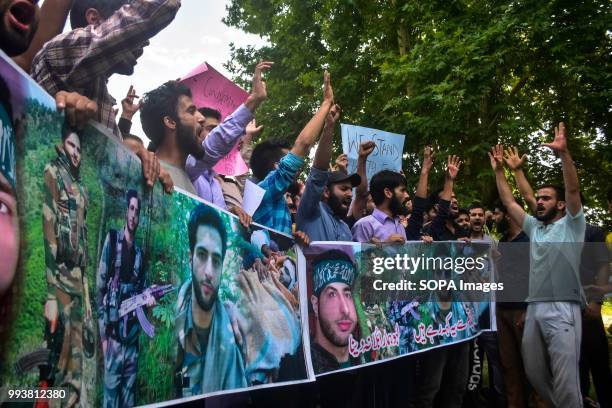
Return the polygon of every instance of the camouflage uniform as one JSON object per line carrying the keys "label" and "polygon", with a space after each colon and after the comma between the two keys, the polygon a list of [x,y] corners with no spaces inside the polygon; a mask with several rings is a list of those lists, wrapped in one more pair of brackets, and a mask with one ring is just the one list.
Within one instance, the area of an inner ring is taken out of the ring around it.
{"label": "camouflage uniform", "polygon": [[[118,232],[111,229],[105,240],[99,265],[96,283],[97,291],[96,302],[98,313],[98,322],[102,341],[106,343],[106,349],[104,353],[104,394],[103,407],[130,407],[135,405],[136,378],[138,362],[138,337],[140,326],[134,312],[114,323],[105,321],[105,316],[108,312],[108,300],[112,285],[116,285],[118,305],[124,300],[142,292],[146,285],[142,263],[142,250],[133,242],[131,253],[127,248],[127,244],[124,238],[124,229]],[[125,280],[126,274],[130,277]]]}
{"label": "camouflage uniform", "polygon": [[56,300],[58,305],[58,313],[64,326],[64,336],[61,351],[56,369],[54,386],[70,388],[69,397],[66,401],[71,405],[79,401],[81,390],[83,345],[82,341],[83,325],[83,309],[85,292],[88,288],[86,275],[87,255],[87,235],[86,218],[88,199],[85,187],[81,184],[78,170],[73,170],[63,149],[57,146],[58,157],[45,166],[44,179],[43,228],[45,243],[45,254],[46,276],[48,291],[47,300]]}

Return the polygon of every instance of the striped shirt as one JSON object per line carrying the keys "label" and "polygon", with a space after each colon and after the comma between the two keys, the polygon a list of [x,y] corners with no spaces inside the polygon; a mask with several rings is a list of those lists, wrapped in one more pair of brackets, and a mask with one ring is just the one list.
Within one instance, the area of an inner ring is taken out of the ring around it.
{"label": "striped shirt", "polygon": [[34,58],[32,65],[32,76],[49,94],[54,95],[60,91],[76,92],[93,100],[98,104],[98,121],[113,131],[116,136],[120,137],[113,110],[115,99],[108,93],[107,84],[117,65],[137,58],[147,41],[170,23],[174,18],[181,4],[181,0],[133,0],[128,4],[123,6],[100,24],[96,26],[91,25],[58,35],[44,45]]}

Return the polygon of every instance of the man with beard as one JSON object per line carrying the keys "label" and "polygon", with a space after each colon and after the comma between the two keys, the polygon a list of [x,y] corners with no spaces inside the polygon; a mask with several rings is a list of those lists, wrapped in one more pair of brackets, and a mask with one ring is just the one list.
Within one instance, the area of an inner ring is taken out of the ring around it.
{"label": "man with beard", "polygon": [[313,262],[313,293],[311,297],[311,303],[315,318],[315,333],[311,349],[311,353],[315,374],[351,367],[357,361],[349,355],[348,348],[349,339],[357,325],[357,315],[352,295],[352,288],[355,278],[356,271],[354,263],[347,254],[339,250],[329,250],[319,255]]}
{"label": "man with beard", "polygon": [[[328,172],[332,151],[332,143],[335,125],[340,117],[341,111],[339,105],[334,105],[326,118],[322,136],[316,151],[313,163],[297,213],[297,229],[306,233],[312,241],[352,241],[352,235],[346,220],[353,197],[352,188],[362,185],[362,177],[358,174],[349,175],[341,170]],[[358,167],[362,167],[365,176],[365,162],[368,155],[373,151],[375,146],[373,142],[365,142],[360,147]],[[365,206],[365,196],[363,194],[361,208],[355,212],[362,213]]]}
{"label": "man with beard", "polygon": [[456,227],[456,231],[457,236],[463,236],[467,237],[470,233],[470,215],[468,210],[464,208],[460,208],[458,211],[457,216],[454,221]]}
{"label": "man with beard", "polygon": [[216,138],[207,138],[209,143],[201,143],[200,136],[203,129],[204,118],[193,103],[190,89],[185,85],[177,81],[169,81],[159,87],[145,94],[141,102],[141,121],[144,132],[151,141],[148,150],[153,150],[159,159],[161,164],[169,174],[174,184],[184,190],[194,195],[198,195],[189,177],[184,168],[188,155],[201,159],[208,154],[219,159],[219,155],[208,148]]}
{"label": "man with beard", "polygon": [[406,232],[404,226],[401,224],[400,215],[407,215],[406,207],[405,205],[409,196],[406,190],[406,179],[399,173],[389,170],[383,170],[373,176],[370,182],[370,192],[376,206],[372,214],[357,221],[352,229],[352,236],[355,241],[360,242],[370,242],[374,243],[383,242],[389,242],[404,243],[406,240]]}
{"label": "man with beard", "polygon": [[77,404],[81,398],[83,346],[82,340],[83,330],[83,311],[86,319],[92,317],[86,271],[87,259],[87,236],[86,219],[88,203],[87,192],[80,179],[81,150],[80,135],[65,124],[62,130],[62,144],[56,147],[57,157],[46,165],[44,172],[43,231],[44,237],[47,288],[48,292],[44,312],[51,334],[55,333],[59,324],[63,324],[63,341],[56,369],[54,386],[69,388],[68,405]]}
{"label": "man with beard", "polygon": [[222,390],[247,387],[243,357],[235,340],[231,322],[228,314],[218,297],[218,293],[227,245],[227,234],[225,224],[217,212],[211,207],[199,205],[192,211],[188,224],[191,277],[181,286],[177,302],[177,313],[175,321],[175,327],[177,331],[178,348],[175,381],[178,397],[184,397]]}
{"label": "man with beard", "polygon": [[240,208],[242,203],[242,193],[238,191],[239,197],[228,206],[224,197],[224,192],[218,176],[213,169],[217,162],[228,154],[245,134],[248,130],[248,138],[256,137],[262,128],[249,126],[258,107],[267,97],[266,85],[262,78],[262,73],[273,66],[273,62],[262,61],[257,64],[253,75],[251,92],[245,102],[238,107],[232,114],[226,117],[224,121],[220,122],[220,113],[214,109],[201,107],[198,112],[203,116],[202,129],[198,135],[199,143],[203,145],[206,151],[205,155],[201,157],[189,156],[185,168],[197,192],[199,197],[224,209],[233,208]]}
{"label": "man with beard", "polygon": [[[118,316],[121,302],[142,292],[146,286],[142,258],[142,249],[134,243],[139,222],[140,200],[135,190],[128,190],[126,197],[126,222],[124,228],[119,231],[111,229],[105,239],[100,260],[96,282],[97,293],[96,302],[98,310],[98,321],[104,357],[104,407],[130,407],[135,405],[136,376],[138,361],[138,342],[140,325],[134,313],[122,319]],[[156,303],[153,297],[148,306],[152,306]]]}
{"label": "man with beard", "polygon": [[537,212],[535,217],[528,215],[514,200],[503,170],[503,147],[499,144],[489,153],[491,165],[495,172],[497,185],[501,200],[508,210],[509,215],[523,229],[530,239],[530,272],[528,305],[523,340],[523,359],[529,380],[540,396],[553,406],[582,406],[579,372],[579,361],[581,337],[581,305],[586,304],[580,281],[579,266],[586,225],[580,194],[579,180],[567,145],[565,124],[560,123],[553,142],[544,144],[560,156],[563,171],[564,187],[546,185],[539,188],[536,195]]}

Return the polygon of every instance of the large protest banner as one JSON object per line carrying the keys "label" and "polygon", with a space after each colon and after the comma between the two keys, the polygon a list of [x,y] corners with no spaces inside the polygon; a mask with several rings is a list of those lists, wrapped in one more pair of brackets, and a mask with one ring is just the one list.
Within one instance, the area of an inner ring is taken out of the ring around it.
{"label": "large protest banner", "polygon": [[12,304],[0,323],[0,342],[3,346],[0,370],[1,388],[28,389],[44,386],[61,387],[66,393],[49,402],[53,405],[79,404],[85,406],[134,406],[311,380],[313,376],[305,357],[306,314],[300,307],[297,260],[293,238],[253,224],[247,231],[234,216],[179,190],[167,196],[158,184],[154,190],[145,189],[139,160],[105,129],[92,123],[83,130],[72,129],[55,110],[55,102],[2,55],[1,72],[12,95],[24,95],[19,99],[12,98],[13,123],[17,130],[18,204],[22,222],[21,239],[22,243],[21,266],[11,290]]}
{"label": "large protest banner", "polygon": [[368,141],[375,141],[376,147],[367,160],[366,171],[367,169],[368,181],[375,174],[382,170],[386,169],[396,171],[400,171],[402,167],[403,148],[405,139],[405,135],[392,133],[381,130],[346,124],[341,124],[341,132],[343,153],[347,154],[348,158],[348,172],[352,174],[356,172],[359,147],[361,143]]}
{"label": "large protest banner", "polygon": [[473,243],[447,242],[427,244],[416,242],[399,245],[379,245],[344,242],[316,242],[303,249],[299,260],[300,270],[305,269],[307,282],[303,285],[309,300],[310,353],[314,370],[317,375],[353,368],[474,338],[482,331],[491,329],[490,290],[492,275],[489,243]]}

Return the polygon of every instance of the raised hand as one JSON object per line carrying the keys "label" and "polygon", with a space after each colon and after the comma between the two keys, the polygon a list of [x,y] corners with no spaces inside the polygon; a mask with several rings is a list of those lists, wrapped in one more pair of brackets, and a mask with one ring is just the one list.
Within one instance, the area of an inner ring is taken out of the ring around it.
{"label": "raised hand", "polygon": [[555,137],[552,143],[544,143],[543,146],[547,147],[558,153],[567,152],[567,147],[566,130],[564,122],[560,122],[558,127],[555,127]]}
{"label": "raised hand", "polygon": [[450,155],[448,156],[447,167],[447,174],[450,179],[454,181],[457,176],[461,165],[461,162],[458,156],[454,155]]}
{"label": "raised hand", "polygon": [[[259,136],[263,130],[264,126],[263,125],[257,126],[256,120],[254,119],[248,123],[245,129],[245,134],[246,134],[245,138],[247,142],[249,142]],[[244,138],[243,141],[245,141]]]}
{"label": "raised hand", "polygon": [[423,161],[421,171],[424,172],[429,172],[431,169],[433,165],[433,161],[434,155],[431,146],[425,146],[423,156]]}
{"label": "raised hand", "polygon": [[376,147],[376,146],[375,142],[371,141],[365,141],[367,142],[362,142],[359,147],[359,153],[358,151],[359,158],[367,158],[373,151]]}
{"label": "raised hand", "polygon": [[343,153],[336,158],[335,163],[335,169],[346,173],[348,168],[348,158],[347,154]]}
{"label": "raised hand", "polygon": [[505,150],[503,159],[506,164],[511,170],[515,171],[521,169],[527,159],[527,154],[520,155],[517,148],[515,146],[511,146],[511,147]]}
{"label": "raised hand", "polygon": [[125,98],[121,101],[122,107],[122,112],[121,117],[131,121],[135,113],[139,110],[141,106],[140,102],[134,104],[134,99],[139,97],[136,92],[133,86],[131,85]]}
{"label": "raised hand", "polygon": [[271,68],[274,63],[269,61],[261,61],[256,66],[252,81],[252,87],[250,95],[247,99],[246,106],[252,111],[256,109],[267,97],[267,90],[265,82],[262,79],[262,73],[263,71]]}
{"label": "raised hand", "polygon": [[323,101],[326,102],[334,104],[334,96],[333,89],[331,84],[331,80],[329,72],[326,69],[324,72],[323,97]]}
{"label": "raised hand", "polygon": [[494,146],[488,154],[490,159],[491,166],[494,171],[503,170],[503,164],[504,160],[503,153],[504,153],[502,145],[498,144],[499,145]]}

